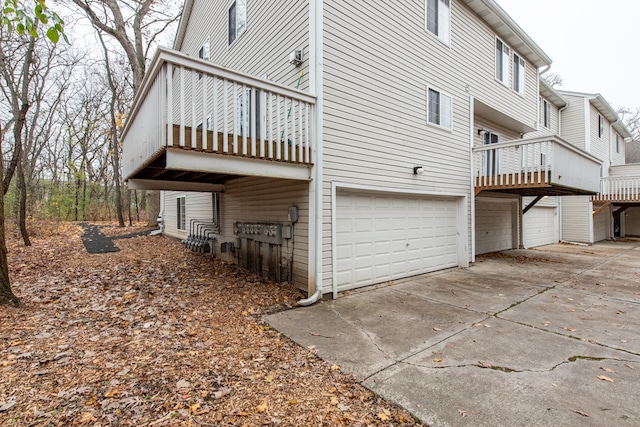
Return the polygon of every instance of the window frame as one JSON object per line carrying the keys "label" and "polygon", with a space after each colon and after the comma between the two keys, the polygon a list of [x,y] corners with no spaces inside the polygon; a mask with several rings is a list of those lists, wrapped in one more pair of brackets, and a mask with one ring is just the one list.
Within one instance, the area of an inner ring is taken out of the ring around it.
{"label": "window frame", "polygon": [[[494,76],[497,81],[504,85],[508,87],[510,83],[509,79],[510,77],[511,53],[511,48],[498,37],[496,35],[494,44],[495,66],[495,71]],[[500,54],[498,54],[498,43],[501,45]],[[501,75],[499,77],[499,70]]]}
{"label": "window frame", "polygon": [[[454,98],[449,94],[433,87],[428,85],[426,89],[426,120],[428,125],[437,127],[449,131],[453,131],[453,110]],[[432,112],[431,109],[431,100],[430,93],[433,92],[438,94],[438,103],[437,122],[431,121]],[[448,98],[448,115],[443,115],[442,107],[446,108],[446,105],[443,105],[442,98],[443,96]],[[448,119],[448,126],[442,123],[442,118]]]}
{"label": "window frame", "polygon": [[[425,31],[435,37],[448,46],[450,46],[451,40],[451,0],[425,0]],[[434,9],[429,7],[430,2],[434,2],[436,9],[434,12],[429,11]],[[435,22],[435,29],[430,28],[430,22]],[[432,17],[431,13],[435,13],[435,21],[428,19]]]}
{"label": "window frame", "polygon": [[541,118],[543,127],[547,129],[551,129],[551,106],[549,102],[545,99],[541,97],[541,113],[542,117]]}
{"label": "window frame", "polygon": [[598,137],[601,138],[604,136],[604,119],[602,115],[600,114],[598,114]]}
{"label": "window frame", "polygon": [[512,77],[512,88],[515,92],[524,97],[525,95],[526,68],[526,63],[524,59],[518,54],[514,51],[513,51],[512,59],[513,57]]}
{"label": "window frame", "polygon": [[178,231],[186,231],[186,196],[176,196],[176,226]]}
{"label": "window frame", "polygon": [[[233,0],[227,9],[228,46],[232,46],[246,31],[247,25],[247,0]],[[239,5],[243,7],[243,14],[238,14],[238,7]],[[231,17],[233,12],[233,18]],[[231,26],[233,21],[233,27]],[[239,25],[241,22],[242,26]]]}

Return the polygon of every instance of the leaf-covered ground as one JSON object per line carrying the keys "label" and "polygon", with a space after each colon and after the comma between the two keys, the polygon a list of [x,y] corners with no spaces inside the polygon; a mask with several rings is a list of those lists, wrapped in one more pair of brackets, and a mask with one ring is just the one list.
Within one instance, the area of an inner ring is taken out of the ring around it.
{"label": "leaf-covered ground", "polygon": [[[351,377],[316,357],[310,349],[302,348],[261,322],[261,314],[291,307],[302,296],[294,286],[264,282],[234,266],[186,251],[179,242],[158,235],[115,240],[121,252],[89,255],[81,242],[81,228],[74,224],[33,224],[33,247],[24,248],[13,230],[8,233],[9,258],[14,292],[23,300],[23,308],[0,307],[0,425],[14,426],[263,426],[416,425],[410,414],[382,400],[358,384]],[[121,229],[107,225],[101,230],[111,237],[144,230],[140,227]]]}

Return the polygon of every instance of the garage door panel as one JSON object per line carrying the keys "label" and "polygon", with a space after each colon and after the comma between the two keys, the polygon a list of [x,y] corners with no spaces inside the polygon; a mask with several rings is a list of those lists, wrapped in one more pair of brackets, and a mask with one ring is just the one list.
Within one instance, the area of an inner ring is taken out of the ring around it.
{"label": "garage door panel", "polygon": [[527,212],[523,217],[524,233],[524,243],[525,247],[535,247],[544,245],[557,243],[559,240],[559,232],[557,208],[553,207],[534,207]]}
{"label": "garage door panel", "polygon": [[516,220],[514,211],[516,206],[516,202],[501,202],[482,200],[476,200],[476,254],[480,254],[510,249],[514,248],[514,225]]}
{"label": "garage door panel", "polygon": [[336,241],[337,272],[338,290],[354,288],[458,265],[457,201],[453,200],[433,199],[424,199],[413,197],[346,193],[338,195],[336,218],[337,224]]}

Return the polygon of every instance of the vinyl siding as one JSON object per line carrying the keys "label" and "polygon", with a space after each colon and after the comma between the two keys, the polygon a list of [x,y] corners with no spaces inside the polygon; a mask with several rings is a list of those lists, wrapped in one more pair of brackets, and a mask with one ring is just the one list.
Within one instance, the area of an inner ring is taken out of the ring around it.
{"label": "vinyl siding", "polygon": [[593,218],[594,236],[594,242],[597,242],[611,238],[612,218],[612,211],[610,206],[599,213]]}
{"label": "vinyl siding", "polygon": [[564,196],[562,199],[561,219],[562,223],[562,240],[572,242],[593,243],[591,227],[592,227],[592,204],[588,196]]}
{"label": "vinyl siding", "polygon": [[[626,145],[623,137],[619,136],[615,130],[611,129],[611,141],[610,145],[611,149],[611,165],[621,165],[625,164],[625,158],[626,156],[625,151]],[[618,153],[616,150],[616,136],[618,135],[620,143],[620,149]]]}
{"label": "vinyl siding", "polygon": [[[195,57],[206,40],[210,39],[210,60],[216,64],[258,77],[268,74],[268,80],[295,88],[300,70],[305,72],[299,89],[307,91],[308,87],[309,27],[309,0],[299,0],[268,2],[247,0],[247,21],[245,30],[229,47],[228,40],[228,10],[233,1],[222,1],[196,0],[191,15],[182,46],[181,51]],[[289,55],[293,50],[304,50],[304,62],[299,68],[289,63]]]}
{"label": "vinyl siding", "polygon": [[590,124],[591,146],[590,153],[602,160],[602,172],[603,176],[607,177],[610,163],[610,153],[611,129],[610,124],[607,119],[603,116],[602,117],[604,125],[604,132],[601,138],[598,135],[598,131],[599,123],[598,118],[600,114],[596,108],[593,105],[589,104],[590,110]]}
{"label": "vinyl siding", "polygon": [[[218,239],[219,243],[226,242],[236,242],[234,227],[234,222],[258,222],[281,223],[287,225],[291,224],[288,220],[288,208],[293,205],[297,206],[299,210],[299,220],[294,225],[294,237],[293,242],[286,240],[282,248],[283,259],[289,256],[293,244],[294,267],[293,272],[293,283],[301,289],[307,292],[308,272],[308,220],[309,216],[308,191],[309,184],[295,181],[258,178],[242,178],[226,182],[221,201],[221,233]],[[218,254],[221,258],[230,261],[235,261],[231,254]]]}
{"label": "vinyl siding", "polygon": [[640,176],[640,164],[631,164],[629,165],[622,165],[612,166],[610,170],[610,176]]}
{"label": "vinyl siding", "polygon": [[550,122],[549,127],[543,127],[543,111],[542,102],[540,102],[539,107],[539,123],[537,131],[531,132],[526,134],[525,138],[531,138],[547,136],[552,135],[560,135],[559,119],[559,108],[555,104],[543,97],[541,97],[541,100],[546,100],[550,107]]}
{"label": "vinyl siding", "polygon": [[625,235],[628,236],[640,237],[640,208],[635,207],[629,209],[622,214],[625,218]]}
{"label": "vinyl siding", "polygon": [[[191,219],[212,219],[213,214],[212,203],[212,193],[163,191],[160,196],[164,198],[163,205],[164,209],[162,213],[164,228],[164,234],[175,238],[184,239],[189,235],[189,224]],[[177,198],[185,196],[186,230],[178,230],[177,225]]]}
{"label": "vinyl siding", "polygon": [[584,98],[563,94],[563,96],[569,103],[568,107],[561,113],[561,137],[580,149],[585,150],[585,142],[586,138],[585,125],[585,102]]}

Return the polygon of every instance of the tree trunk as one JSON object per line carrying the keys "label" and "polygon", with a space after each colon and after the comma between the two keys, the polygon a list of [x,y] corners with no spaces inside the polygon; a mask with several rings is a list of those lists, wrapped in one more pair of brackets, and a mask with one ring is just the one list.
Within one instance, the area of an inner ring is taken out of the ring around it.
{"label": "tree trunk", "polygon": [[160,212],[160,191],[147,191],[147,202],[148,222],[147,226],[152,227],[158,226],[158,222],[157,219]]}
{"label": "tree trunk", "polygon": [[[9,269],[6,244],[4,208],[4,189],[0,189],[0,305],[12,305],[16,307],[21,305],[19,298],[13,293],[9,277]],[[4,173],[4,166],[2,161],[0,161],[0,178]],[[0,144],[0,159],[2,159],[2,144]],[[2,182],[0,179],[0,186],[2,186]]]}
{"label": "tree trunk", "polygon": [[25,246],[31,246],[30,240],[26,226],[26,219],[27,191],[24,172],[22,162],[19,162],[17,167],[18,181],[19,207],[19,226],[22,238]]}

